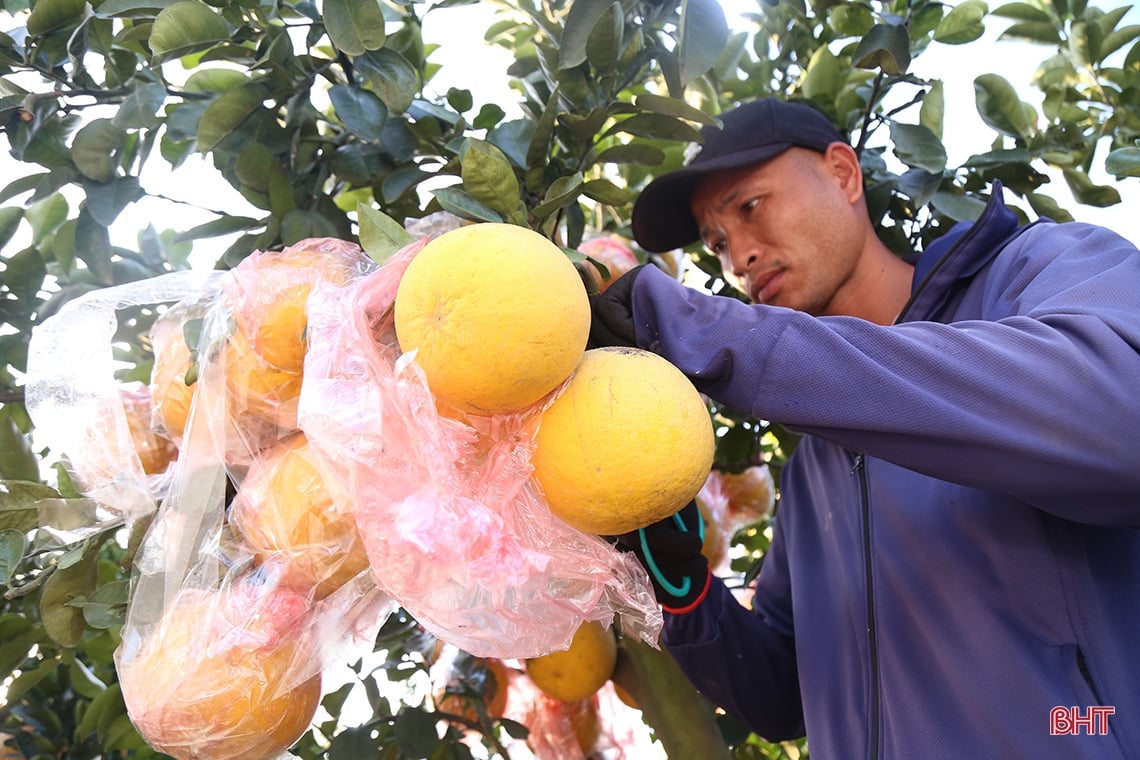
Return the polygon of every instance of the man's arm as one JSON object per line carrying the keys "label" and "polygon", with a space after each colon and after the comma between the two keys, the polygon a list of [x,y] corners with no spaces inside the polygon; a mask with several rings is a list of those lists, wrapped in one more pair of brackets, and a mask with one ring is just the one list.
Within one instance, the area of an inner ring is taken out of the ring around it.
{"label": "man's arm", "polygon": [[[1084,225],[1054,227],[1056,258],[1044,262],[1015,258],[1015,264],[1042,268],[1040,272],[1010,271],[1006,290],[985,295],[995,317],[954,323],[912,322],[887,327],[848,317],[815,317],[779,307],[755,306],[690,290],[650,266],[640,273],[630,295],[638,345],[657,351],[689,376],[701,391],[727,405],[944,480],[1007,493],[1065,518],[1094,524],[1140,526],[1140,470],[1133,442],[1140,425],[1140,404],[1135,403],[1135,380],[1140,374],[1140,256],[1118,236]],[[1014,245],[1033,242],[1027,232]]]}

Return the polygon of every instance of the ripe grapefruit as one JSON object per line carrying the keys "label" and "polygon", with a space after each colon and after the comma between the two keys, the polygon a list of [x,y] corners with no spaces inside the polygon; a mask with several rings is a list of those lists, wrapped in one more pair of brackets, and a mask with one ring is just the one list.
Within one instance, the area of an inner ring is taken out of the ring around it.
{"label": "ripe grapefruit", "polygon": [[404,353],[413,352],[435,397],[447,405],[472,414],[484,415],[519,411],[544,398],[570,375],[585,349],[590,323],[589,301],[575,267],[559,248],[536,231],[505,223],[482,223],[451,230],[430,241],[411,261],[400,282],[395,299],[394,320],[399,346]]}
{"label": "ripe grapefruit", "polygon": [[186,381],[194,361],[184,336],[183,327],[186,315],[182,309],[172,308],[157,319],[151,330],[151,341],[154,358],[150,387],[154,407],[152,414],[154,423],[160,431],[177,443],[181,444],[194,391],[193,383],[188,385]]}
{"label": "ripe grapefruit", "polygon": [[281,584],[323,599],[368,567],[368,560],[352,514],[337,510],[304,433],[297,432],[281,441],[254,461],[239,487],[230,511],[230,521],[261,563],[271,562],[282,568]]}
{"label": "ripe grapefruit", "polygon": [[119,387],[119,393],[124,408],[131,437],[145,473],[149,475],[164,472],[168,466],[177,456],[177,448],[169,438],[157,434],[152,427],[153,406],[151,392],[148,386],[133,383]]}
{"label": "ripe grapefruit", "polygon": [[588,262],[599,292],[604,292],[614,280],[634,268],[640,263],[632,249],[629,240],[619,235],[605,235],[585,241],[579,246],[578,250],[593,259],[601,262],[609,272],[605,277],[592,262]]}
{"label": "ripe grapefruit", "polygon": [[139,650],[118,667],[123,696],[131,720],[151,746],[180,760],[199,760],[203,758],[237,758],[257,760],[273,758],[296,742],[312,722],[321,696],[320,675],[307,676],[315,655],[305,643],[303,623],[307,602],[303,594],[240,583],[223,591],[184,590],[173,600]]}
{"label": "ripe grapefruit", "polygon": [[617,535],[641,528],[675,513],[697,494],[709,473],[714,454],[714,434],[706,404],[688,379],[666,360],[650,352],[629,348],[602,348],[589,350],[556,399],[541,415],[532,456],[533,473],[553,513],[578,530],[601,535]]}
{"label": "ripe grapefruit", "polygon": [[565,702],[575,702],[592,696],[611,678],[617,663],[617,649],[615,636],[609,628],[596,621],[587,621],[582,624],[575,633],[568,648],[524,660],[526,673],[537,688],[549,697]]}

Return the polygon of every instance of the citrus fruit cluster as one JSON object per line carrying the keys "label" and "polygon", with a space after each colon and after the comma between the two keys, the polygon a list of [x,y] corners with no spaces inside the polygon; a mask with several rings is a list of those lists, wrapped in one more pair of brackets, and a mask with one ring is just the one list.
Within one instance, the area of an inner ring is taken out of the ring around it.
{"label": "citrus fruit cluster", "polygon": [[509,224],[483,223],[445,233],[428,244],[409,265],[395,299],[395,327],[402,351],[414,354],[436,398],[463,414],[535,413],[539,418],[531,462],[534,476],[552,512],[572,526],[590,534],[614,535],[643,527],[671,515],[696,495],[712,465],[714,438],[706,405],[689,380],[666,360],[644,350],[627,348],[586,348],[590,318],[589,302],[580,277],[564,253],[539,233]]}

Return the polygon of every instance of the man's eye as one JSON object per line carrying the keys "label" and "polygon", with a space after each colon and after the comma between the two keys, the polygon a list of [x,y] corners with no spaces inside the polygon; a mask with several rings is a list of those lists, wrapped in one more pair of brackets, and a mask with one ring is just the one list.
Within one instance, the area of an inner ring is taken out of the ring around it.
{"label": "man's eye", "polygon": [[753,199],[743,204],[742,209],[745,213],[749,213],[753,211],[758,205],[759,201],[758,199]]}

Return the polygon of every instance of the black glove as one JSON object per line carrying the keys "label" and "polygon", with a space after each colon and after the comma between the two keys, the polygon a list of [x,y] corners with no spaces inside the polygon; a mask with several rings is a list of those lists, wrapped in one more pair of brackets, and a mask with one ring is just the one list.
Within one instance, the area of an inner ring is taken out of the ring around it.
{"label": "black glove", "polygon": [[706,558],[701,553],[704,535],[704,520],[694,499],[677,513],[647,527],[617,537],[619,547],[633,552],[648,572],[657,600],[665,611],[680,615],[693,610],[707,595],[711,574]]}
{"label": "black glove", "polygon": [[588,349],[613,346],[636,347],[631,298],[634,281],[646,264],[642,264],[630,270],[612,282],[604,292],[590,296],[591,324],[587,345]]}

